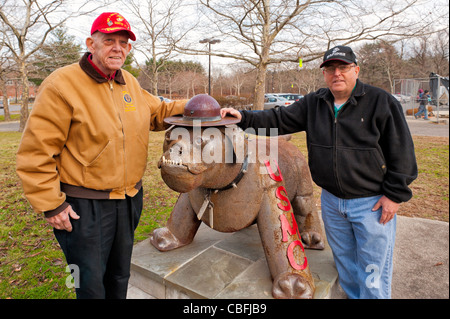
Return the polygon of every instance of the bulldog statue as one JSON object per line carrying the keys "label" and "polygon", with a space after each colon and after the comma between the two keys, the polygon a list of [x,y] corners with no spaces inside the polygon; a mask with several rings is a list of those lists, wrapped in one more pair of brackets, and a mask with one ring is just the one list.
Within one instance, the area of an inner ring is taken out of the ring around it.
{"label": "bulldog statue", "polygon": [[312,181],[306,160],[300,151],[284,137],[258,138],[243,131],[234,124],[240,121],[233,117],[220,118],[220,106],[215,99],[207,95],[196,95],[186,104],[183,116],[165,118],[166,122],[173,125],[166,133],[163,149],[164,153],[158,163],[163,180],[172,189],[181,193],[168,220],[166,227],[155,229],[151,235],[151,242],[159,251],[166,251],[187,245],[192,242],[201,222],[220,232],[234,232],[257,223],[266,258],[273,281],[272,294],[274,298],[312,298],[315,290],[314,283],[305,253],[303,248],[324,249],[324,236],[313,197]]}

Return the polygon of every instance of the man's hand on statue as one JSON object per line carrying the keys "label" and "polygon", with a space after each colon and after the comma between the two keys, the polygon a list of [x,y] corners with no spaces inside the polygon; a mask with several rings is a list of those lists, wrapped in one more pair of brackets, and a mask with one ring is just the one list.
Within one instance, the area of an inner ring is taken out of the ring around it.
{"label": "man's hand on statue", "polygon": [[222,108],[220,111],[221,117],[223,118],[228,114],[237,118],[240,120],[242,119],[241,113],[237,110],[232,108]]}

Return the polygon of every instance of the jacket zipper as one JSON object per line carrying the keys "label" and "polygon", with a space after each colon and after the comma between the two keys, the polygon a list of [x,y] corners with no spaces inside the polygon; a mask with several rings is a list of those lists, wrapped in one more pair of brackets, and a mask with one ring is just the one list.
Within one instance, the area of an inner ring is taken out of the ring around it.
{"label": "jacket zipper", "polygon": [[343,192],[340,181],[339,176],[338,163],[337,165],[338,157],[337,143],[338,139],[338,121],[337,117],[335,117],[334,130],[335,141],[334,142],[334,148],[335,154],[334,165],[335,175],[337,186],[342,195],[343,193]]}
{"label": "jacket zipper", "polygon": [[347,102],[344,103],[337,114],[335,114],[334,108],[335,107],[330,104],[330,102],[326,100],[332,115],[334,118],[334,125],[333,129],[334,137],[334,143],[333,147],[334,155],[333,164],[334,176],[336,183],[337,186],[341,194],[343,194],[342,188],[339,179],[337,160],[338,156],[337,146],[338,136],[338,131],[337,127],[338,121],[338,115],[343,109]]}
{"label": "jacket zipper", "polygon": [[115,101],[114,95],[113,80],[110,80],[109,83],[113,101],[114,101],[114,105],[116,108],[117,113],[119,120],[121,124],[121,129],[123,137],[123,147],[124,153],[123,157],[124,161],[124,190],[126,196],[126,190],[127,172],[126,158],[125,139],[124,124],[122,118],[120,114],[120,110],[117,106],[116,102]]}

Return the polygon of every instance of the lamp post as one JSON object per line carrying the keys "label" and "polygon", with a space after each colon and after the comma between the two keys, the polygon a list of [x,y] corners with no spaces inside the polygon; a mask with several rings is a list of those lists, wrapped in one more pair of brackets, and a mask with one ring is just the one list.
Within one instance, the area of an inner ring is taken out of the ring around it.
{"label": "lamp post", "polygon": [[199,43],[208,43],[208,54],[209,58],[208,77],[208,84],[209,86],[208,90],[208,94],[211,95],[211,45],[213,44],[220,43],[221,41],[221,40],[210,38],[207,38],[200,40]]}

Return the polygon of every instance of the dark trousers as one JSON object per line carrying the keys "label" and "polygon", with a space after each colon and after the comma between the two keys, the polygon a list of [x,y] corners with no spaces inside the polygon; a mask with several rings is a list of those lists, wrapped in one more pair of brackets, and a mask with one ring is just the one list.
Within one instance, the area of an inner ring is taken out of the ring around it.
{"label": "dark trousers", "polygon": [[78,282],[75,278],[74,283],[79,282],[79,288],[75,284],[77,299],[126,299],[128,282],[130,275],[130,266],[134,237],[134,233],[139,221],[143,204],[143,192],[142,188],[135,197],[127,197],[122,200],[99,200],[68,197],[66,200],[81,218],[77,220],[70,219],[74,230],[70,232],[53,229],[55,235],[66,257],[67,263],[78,269],[79,273],[75,272],[71,275],[79,275]]}

